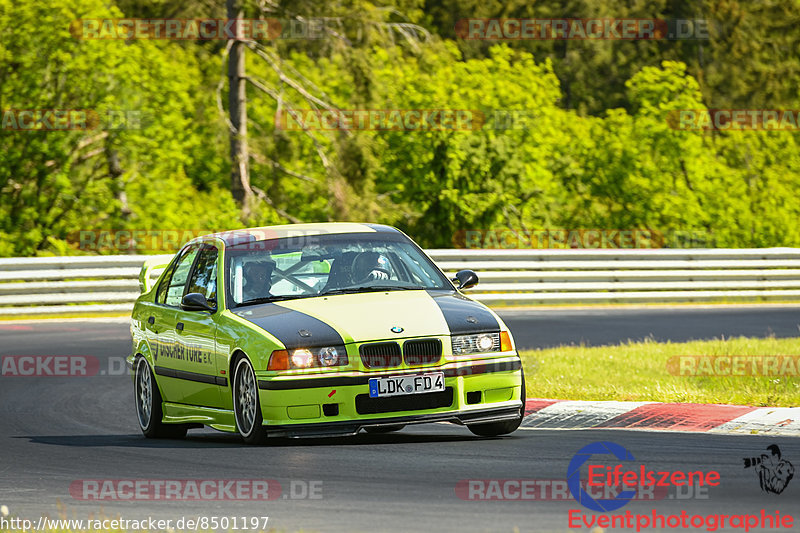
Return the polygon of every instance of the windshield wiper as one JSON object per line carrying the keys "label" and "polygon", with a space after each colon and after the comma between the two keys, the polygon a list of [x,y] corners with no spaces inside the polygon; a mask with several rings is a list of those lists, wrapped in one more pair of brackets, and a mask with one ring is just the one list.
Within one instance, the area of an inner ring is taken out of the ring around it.
{"label": "windshield wiper", "polygon": [[370,286],[350,287],[345,288],[331,289],[320,294],[319,296],[322,296],[334,294],[344,294],[368,292],[377,292],[397,290],[420,290],[424,287],[414,286],[393,286],[371,285]]}
{"label": "windshield wiper", "polygon": [[238,304],[236,307],[296,299],[316,297],[330,295],[387,291],[400,290],[422,290],[424,287],[416,286],[395,286],[371,285],[369,286],[349,287],[345,288],[333,289],[317,294],[304,294],[282,295],[270,296],[262,297],[246,300]]}
{"label": "windshield wiper", "polygon": [[237,306],[254,305],[258,304],[265,303],[310,297],[316,296],[317,295],[301,294],[295,294],[293,295],[279,295],[262,297],[250,299],[237,304]]}

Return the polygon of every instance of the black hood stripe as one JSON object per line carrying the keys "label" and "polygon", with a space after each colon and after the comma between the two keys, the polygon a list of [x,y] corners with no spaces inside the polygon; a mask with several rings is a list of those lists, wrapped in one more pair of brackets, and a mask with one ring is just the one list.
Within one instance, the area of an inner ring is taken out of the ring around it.
{"label": "black hood stripe", "polygon": [[494,315],[481,304],[469,299],[458,293],[447,291],[440,291],[428,290],[429,294],[438,305],[448,326],[451,335],[458,335],[487,332],[500,332],[500,326]]}
{"label": "black hood stripe", "polygon": [[249,321],[273,335],[289,349],[324,346],[339,346],[345,344],[344,340],[336,330],[326,323],[307,314],[272,303],[268,303],[240,309],[233,312],[242,318]]}

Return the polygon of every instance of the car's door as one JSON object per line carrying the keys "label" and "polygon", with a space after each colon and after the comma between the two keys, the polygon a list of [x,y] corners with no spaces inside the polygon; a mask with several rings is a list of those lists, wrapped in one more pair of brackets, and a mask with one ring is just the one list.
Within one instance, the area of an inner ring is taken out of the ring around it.
{"label": "car's door", "polygon": [[155,368],[164,401],[176,403],[187,403],[186,398],[194,393],[194,387],[189,380],[183,379],[183,359],[186,355],[176,335],[177,313],[188,282],[189,275],[200,250],[199,245],[192,245],[182,251],[170,273],[163,278],[157,291],[156,302],[159,307],[159,312],[156,316],[154,326],[157,333],[157,341],[153,352]]}
{"label": "car's door", "polygon": [[160,334],[164,331],[165,313],[170,313],[169,309],[164,306],[164,302],[169,279],[170,279],[179,260],[179,253],[167,267],[160,279],[164,280],[160,284],[156,289],[156,293],[153,302],[145,301],[139,302],[134,312],[135,314],[134,319],[138,321],[138,327],[147,343],[150,348],[150,352],[156,359],[159,345],[164,339],[160,338]]}
{"label": "car's door", "polygon": [[[174,362],[178,378],[188,382],[182,387],[183,393],[182,403],[217,408],[222,407],[222,391],[227,385],[227,376],[218,373],[215,338],[216,334],[216,311],[186,311],[179,308],[175,312],[175,339],[182,357]],[[200,249],[190,273],[184,294],[199,293],[205,296],[210,305],[216,309],[219,250],[212,244],[204,244]]]}

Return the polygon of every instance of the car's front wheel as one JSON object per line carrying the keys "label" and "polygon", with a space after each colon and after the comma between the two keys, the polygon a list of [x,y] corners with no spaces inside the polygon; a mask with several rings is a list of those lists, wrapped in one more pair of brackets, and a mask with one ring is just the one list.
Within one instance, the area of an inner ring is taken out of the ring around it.
{"label": "car's front wheel", "polygon": [[237,428],[244,441],[249,444],[260,444],[266,442],[266,433],[263,427],[263,418],[261,413],[257,383],[252,365],[247,358],[243,356],[236,362],[233,381],[233,402]]}
{"label": "car's front wheel", "polygon": [[479,436],[490,437],[498,436],[512,433],[520,426],[524,416],[525,407],[526,389],[524,371],[521,370],[521,394],[522,404],[518,417],[507,421],[468,425],[468,429],[474,434]]}
{"label": "car's front wheel", "polygon": [[137,357],[135,369],[135,397],[137,412],[140,428],[146,438],[184,438],[188,428],[183,425],[163,424],[162,399],[159,389],[149,365],[144,357]]}

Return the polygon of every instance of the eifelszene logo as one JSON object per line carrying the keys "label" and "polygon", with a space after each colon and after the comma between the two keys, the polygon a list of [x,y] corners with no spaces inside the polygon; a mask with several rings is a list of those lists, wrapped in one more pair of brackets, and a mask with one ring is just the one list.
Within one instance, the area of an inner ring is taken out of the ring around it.
{"label": "eifelszene logo", "polygon": [[[716,471],[684,471],[676,470],[656,471],[648,468],[643,464],[636,464],[633,454],[624,447],[613,442],[604,441],[592,443],[580,449],[573,457],[568,465],[567,482],[571,495],[580,505],[594,511],[603,513],[618,510],[636,497],[636,487],[655,487],[718,486],[720,482],[720,474]],[[609,489],[603,498],[594,499],[580,484],[580,473],[582,465],[588,465],[587,487],[603,487]],[[612,467],[601,464],[593,456],[610,455],[620,462]]]}
{"label": "eifelszene logo", "polygon": [[612,498],[595,500],[580,485],[580,467],[590,460],[593,454],[610,454],[622,461],[634,461],[633,455],[622,446],[612,442],[596,442],[582,448],[573,457],[568,466],[567,481],[570,492],[575,500],[585,507],[594,511],[605,512],[618,509],[627,504],[635,495],[635,491],[624,491]]}
{"label": "eifelszene logo", "polygon": [[794,466],[787,460],[782,458],[781,452],[778,445],[772,444],[766,448],[772,453],[768,454],[764,453],[759,457],[744,458],[744,468],[754,468],[759,478],[759,481],[762,491],[777,494],[782,493],[792,478],[794,473]]}

